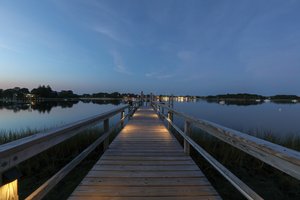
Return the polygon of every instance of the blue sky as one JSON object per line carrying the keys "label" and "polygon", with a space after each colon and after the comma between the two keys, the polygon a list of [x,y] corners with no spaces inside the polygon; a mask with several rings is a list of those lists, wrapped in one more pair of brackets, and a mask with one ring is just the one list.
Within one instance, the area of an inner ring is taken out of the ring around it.
{"label": "blue sky", "polygon": [[169,94],[180,94],[201,95],[244,92],[268,95],[277,94],[300,94],[300,1],[296,0],[143,0],[108,0],[104,1],[82,0],[33,0],[22,1],[0,0],[0,89],[16,86],[32,88],[42,84],[51,85],[54,90],[71,89],[78,93],[104,91],[135,92],[139,91]]}

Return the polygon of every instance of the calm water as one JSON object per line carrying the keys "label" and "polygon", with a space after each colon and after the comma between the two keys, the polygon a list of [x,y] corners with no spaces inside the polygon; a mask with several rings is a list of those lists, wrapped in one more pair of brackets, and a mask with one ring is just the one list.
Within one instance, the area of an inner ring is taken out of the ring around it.
{"label": "calm water", "polygon": [[[265,103],[254,105],[223,105],[216,103],[211,103],[201,100],[196,102],[174,102],[174,108],[194,117],[214,122],[237,130],[246,132],[259,130],[265,132],[270,132],[277,135],[296,134],[300,135],[300,103],[294,104],[285,104]],[[55,127],[82,119],[105,112],[122,105],[119,101],[108,101],[86,102],[47,102],[37,105],[25,105],[27,104],[18,105],[6,104],[0,103],[0,130],[24,130],[28,128],[33,129],[45,129]],[[116,115],[115,120],[119,119],[119,115]],[[183,124],[183,122],[177,119],[177,122]]]}
{"label": "calm water", "polygon": [[[84,102],[79,101],[69,102],[65,102],[44,102],[36,105],[24,104],[4,104],[0,102],[0,131],[6,131],[10,130],[15,131],[30,129],[36,129],[40,130],[52,128],[83,119],[105,112],[122,105],[119,101],[110,101]],[[115,117],[119,119],[119,115]]]}
{"label": "calm water", "polygon": [[232,104],[230,105],[214,103],[210,103],[203,100],[196,102],[174,102],[174,108],[187,114],[195,117],[217,123],[221,125],[241,131],[245,132],[254,131],[265,132],[280,135],[295,134],[300,135],[300,103],[288,104],[280,104],[271,102],[254,105],[236,105]]}

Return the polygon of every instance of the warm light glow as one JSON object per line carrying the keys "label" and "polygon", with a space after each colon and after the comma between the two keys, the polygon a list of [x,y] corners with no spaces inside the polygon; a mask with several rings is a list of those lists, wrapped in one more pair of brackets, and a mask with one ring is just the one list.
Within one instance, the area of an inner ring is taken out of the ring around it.
{"label": "warm light glow", "polygon": [[0,187],[0,200],[15,200],[19,199],[18,196],[18,183],[16,179],[15,181],[11,182]]}

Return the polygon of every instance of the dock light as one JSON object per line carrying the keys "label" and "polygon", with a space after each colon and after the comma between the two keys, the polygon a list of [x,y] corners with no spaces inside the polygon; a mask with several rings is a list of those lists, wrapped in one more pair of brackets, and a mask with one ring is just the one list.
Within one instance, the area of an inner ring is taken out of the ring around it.
{"label": "dock light", "polygon": [[18,183],[17,179],[21,177],[22,175],[18,169],[19,168],[13,167],[2,174],[1,178],[0,193],[0,200],[17,200],[19,199],[18,194]]}

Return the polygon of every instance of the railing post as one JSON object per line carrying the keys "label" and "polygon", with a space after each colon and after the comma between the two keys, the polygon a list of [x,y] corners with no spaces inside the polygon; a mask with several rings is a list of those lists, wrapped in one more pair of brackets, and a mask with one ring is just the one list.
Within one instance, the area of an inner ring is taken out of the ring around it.
{"label": "railing post", "polygon": [[[168,119],[172,122],[173,122],[173,113],[170,111],[168,111]],[[168,130],[171,130],[172,125],[171,124],[169,121],[168,123]]]}
{"label": "railing post", "polygon": [[20,178],[22,174],[21,173],[16,167],[14,167],[1,174],[0,175],[0,200],[17,200],[19,199],[18,192],[18,178]]}
{"label": "railing post", "polygon": [[161,117],[161,113],[162,107],[160,106],[158,106],[158,112],[160,119]]}
{"label": "railing post", "polygon": [[[190,122],[186,120],[185,123],[184,127],[184,131],[185,135],[190,136],[191,132],[190,127],[191,129],[191,125]],[[189,155],[190,153],[190,145],[185,139],[184,142],[184,150],[185,154]]]}
{"label": "railing post", "polygon": [[19,199],[18,192],[18,182],[17,182],[18,180],[17,179],[15,180],[14,181],[1,186],[0,185],[0,190],[1,200],[3,199],[4,200],[11,200],[9,199],[17,200]]}
{"label": "railing post", "polygon": [[124,125],[124,120],[123,122],[125,115],[125,111],[123,111],[125,110],[121,111],[120,120],[121,118],[121,127],[125,126]]}
{"label": "railing post", "polygon": [[134,105],[128,107],[128,120],[131,119],[131,115],[134,109],[133,106]]}
{"label": "railing post", "polygon": [[[103,122],[104,129],[104,133],[108,132],[109,130],[109,117],[107,120],[106,118]],[[104,152],[108,147],[109,145],[109,136],[104,140],[103,145]]]}

